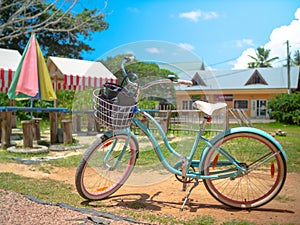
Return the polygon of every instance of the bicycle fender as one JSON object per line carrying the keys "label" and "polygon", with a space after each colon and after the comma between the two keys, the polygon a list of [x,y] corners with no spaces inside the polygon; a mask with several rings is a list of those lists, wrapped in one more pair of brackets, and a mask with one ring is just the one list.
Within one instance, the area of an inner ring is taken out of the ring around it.
{"label": "bicycle fender", "polygon": [[[276,139],[266,132],[262,130],[256,128],[250,127],[238,127],[230,129],[229,129],[221,133],[210,140],[210,143],[213,145],[220,139],[229,134],[239,133],[242,132],[246,132],[253,133],[257,134],[266,138],[276,146],[282,154],[285,160],[287,161],[287,157],[286,153],[280,144]],[[208,145],[204,150],[202,156],[201,154],[201,159],[203,159],[207,152],[210,148]]]}
{"label": "bicycle fender", "polygon": [[136,140],[136,138],[133,132],[132,133],[130,129],[123,129],[119,130],[109,130],[102,134],[105,136],[110,138],[114,136],[115,135],[120,135],[118,134],[126,135],[131,134],[131,136],[133,136]]}

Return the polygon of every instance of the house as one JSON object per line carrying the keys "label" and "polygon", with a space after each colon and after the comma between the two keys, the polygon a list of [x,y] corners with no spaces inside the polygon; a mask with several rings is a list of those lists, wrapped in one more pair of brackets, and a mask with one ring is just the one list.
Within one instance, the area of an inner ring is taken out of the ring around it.
{"label": "house", "polygon": [[[209,71],[201,69],[200,66],[198,70],[193,69],[189,70],[187,66],[184,71],[178,73],[179,77],[183,79],[189,79],[193,78],[199,85],[188,87],[181,86],[176,90],[177,100],[177,107],[181,109],[192,109],[192,102],[195,100],[202,100],[210,102],[217,102],[222,101],[226,102],[229,108],[238,109],[242,109],[249,117],[254,118],[268,117],[267,106],[268,100],[279,94],[288,93],[288,73],[286,67],[276,68],[258,68],[238,70],[215,70]],[[291,92],[300,91],[300,85],[299,81],[300,73],[300,66],[290,68],[290,88]]]}

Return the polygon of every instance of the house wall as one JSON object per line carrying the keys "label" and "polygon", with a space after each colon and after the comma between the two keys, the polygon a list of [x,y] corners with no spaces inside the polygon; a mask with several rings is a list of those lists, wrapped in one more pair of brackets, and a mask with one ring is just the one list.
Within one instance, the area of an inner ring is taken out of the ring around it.
{"label": "house wall", "polygon": [[228,108],[236,108],[243,109],[248,116],[253,118],[258,117],[268,117],[268,114],[266,110],[266,105],[268,100],[279,94],[287,93],[287,89],[257,89],[255,90],[227,90],[209,91],[205,90],[205,91],[200,90],[194,91],[196,90],[188,91],[190,90],[182,91],[177,91],[176,95],[177,97],[177,105],[179,109],[186,109],[187,101],[197,100],[201,100],[208,101],[214,103],[220,101],[224,99],[228,106]]}

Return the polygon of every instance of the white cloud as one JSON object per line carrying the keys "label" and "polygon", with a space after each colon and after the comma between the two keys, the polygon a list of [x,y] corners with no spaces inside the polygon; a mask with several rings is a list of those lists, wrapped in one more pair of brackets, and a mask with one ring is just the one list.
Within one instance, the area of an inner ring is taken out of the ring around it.
{"label": "white cloud", "polygon": [[[270,41],[263,46],[266,49],[270,49],[270,58],[279,57],[276,63],[272,64],[273,67],[280,66],[286,64],[287,52],[287,48],[286,43],[288,39],[289,42],[291,55],[293,56],[294,51],[300,48],[299,44],[300,42],[300,8],[298,8],[295,13],[295,19],[288,25],[282,26],[274,29],[270,35]],[[247,55],[251,55],[255,56],[255,48],[245,50],[235,63],[233,69],[238,69],[247,68],[248,64],[246,62],[252,61]]]}
{"label": "white cloud", "polygon": [[138,8],[134,7],[127,7],[127,10],[132,13],[139,13],[140,11]]}
{"label": "white cloud", "polygon": [[295,18],[299,20],[300,20],[300,8],[298,8],[295,13]]}
{"label": "white cloud", "polygon": [[205,20],[218,18],[220,16],[215,12],[202,12],[202,18]]}
{"label": "white cloud", "polygon": [[178,46],[186,50],[192,51],[196,48],[192,45],[187,43],[181,43],[177,44],[180,45]]}
{"label": "white cloud", "polygon": [[253,40],[249,39],[243,39],[241,40],[237,40],[236,43],[237,48],[238,47],[242,47],[246,45],[249,46],[254,46]]}
{"label": "white cloud", "polygon": [[153,54],[159,54],[160,52],[158,48],[154,47],[150,48],[146,48],[146,51]]}
{"label": "white cloud", "polygon": [[195,22],[197,22],[199,19],[200,15],[200,11],[189,11],[191,12],[180,13],[179,16],[181,18],[186,18]]}
{"label": "white cloud", "polygon": [[213,19],[218,17],[218,14],[215,12],[203,12],[200,10],[196,10],[194,11],[184,12],[179,14],[180,19],[181,18],[185,18],[190,20],[194,22],[198,22],[201,17],[204,20]]}

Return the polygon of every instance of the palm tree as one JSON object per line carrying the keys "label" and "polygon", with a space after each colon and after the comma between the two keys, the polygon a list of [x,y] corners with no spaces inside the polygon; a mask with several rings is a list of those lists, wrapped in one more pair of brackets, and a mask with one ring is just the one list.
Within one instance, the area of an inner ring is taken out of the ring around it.
{"label": "palm tree", "polygon": [[292,65],[296,66],[300,66],[300,51],[298,50],[296,51],[295,52],[294,57],[292,61]]}
{"label": "palm tree", "polygon": [[278,57],[274,57],[270,59],[269,60],[270,49],[266,49],[263,47],[258,47],[256,51],[256,57],[249,55],[248,56],[256,61],[252,62],[249,62],[248,64],[248,68],[253,68],[268,67],[272,67],[271,64],[271,62],[277,59],[278,59]]}

